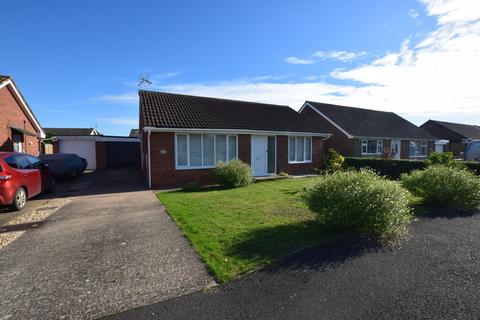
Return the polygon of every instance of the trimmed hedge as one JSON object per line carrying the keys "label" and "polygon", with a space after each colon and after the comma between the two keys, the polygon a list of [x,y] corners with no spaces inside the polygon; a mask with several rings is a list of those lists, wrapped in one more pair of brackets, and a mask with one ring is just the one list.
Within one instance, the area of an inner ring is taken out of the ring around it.
{"label": "trimmed hedge", "polygon": [[427,167],[426,162],[421,160],[397,160],[391,159],[369,158],[350,157],[346,157],[345,162],[348,167],[353,168],[357,170],[364,168],[369,168],[373,170],[379,174],[387,177],[391,179],[398,180],[403,173],[409,173],[415,170],[421,170]]}
{"label": "trimmed hedge", "polygon": [[[392,179],[396,180],[400,179],[401,174],[413,172],[415,170],[422,170],[428,167],[427,161],[419,160],[404,160],[373,158],[347,157],[346,156],[345,161],[346,166],[358,170],[362,168],[369,168],[380,174]],[[470,161],[461,161],[460,163],[464,165],[468,169],[480,176],[480,162]]]}

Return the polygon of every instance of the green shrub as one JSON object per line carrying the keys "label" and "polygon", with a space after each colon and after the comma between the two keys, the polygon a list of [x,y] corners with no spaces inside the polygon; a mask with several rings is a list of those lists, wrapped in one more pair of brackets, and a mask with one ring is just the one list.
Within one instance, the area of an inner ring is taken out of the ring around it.
{"label": "green shrub", "polygon": [[195,192],[200,190],[201,189],[201,185],[197,182],[188,182],[182,189],[182,191],[189,192]]}
{"label": "green shrub", "polygon": [[401,179],[404,186],[412,193],[416,196],[423,197],[425,202],[431,205],[438,206],[447,206],[460,209],[476,209],[480,204],[480,178],[470,171],[466,169],[459,169],[446,166],[436,165],[429,167],[422,171],[415,171],[409,174],[402,175]]}
{"label": "green shrub", "polygon": [[342,170],[344,166],[345,159],[342,155],[332,148],[329,148],[324,157],[324,162],[323,160],[324,167],[327,172],[334,172]]}
{"label": "green shrub", "polygon": [[415,170],[422,169],[426,168],[426,162],[421,160],[398,160],[390,159],[368,158],[347,157],[345,160],[347,167],[353,168],[358,170],[362,168],[369,168],[373,170],[382,176],[386,176],[392,179],[396,180],[400,178],[401,174],[411,172]]}
{"label": "green shrub", "polygon": [[253,177],[251,167],[247,164],[238,159],[237,159],[226,162],[227,163],[220,162],[214,170],[214,175],[216,180],[219,185],[230,188],[237,187],[245,186],[251,184],[253,181]]}
{"label": "green shrub", "polygon": [[318,219],[327,225],[341,230],[375,238],[379,240],[388,240],[405,234],[412,216],[408,198],[409,194],[398,182],[388,180],[367,169],[362,169],[358,171],[352,171],[338,172],[321,176],[310,185],[305,187],[303,198],[308,207],[316,214]]}
{"label": "green shrub", "polygon": [[480,162],[474,161],[465,161],[467,162],[463,162],[464,166],[478,175],[480,175]]}
{"label": "green shrub", "polygon": [[454,158],[454,154],[451,152],[446,152],[444,153],[432,152],[426,161],[427,166],[438,165],[442,165],[451,167],[456,168],[464,168],[464,165],[460,162],[455,160]]}

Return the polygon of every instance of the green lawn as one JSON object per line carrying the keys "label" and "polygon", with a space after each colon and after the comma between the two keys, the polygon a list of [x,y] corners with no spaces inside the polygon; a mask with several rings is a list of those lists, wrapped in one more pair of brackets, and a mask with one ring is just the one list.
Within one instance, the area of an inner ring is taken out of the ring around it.
{"label": "green lawn", "polygon": [[257,268],[287,255],[297,250],[311,246],[325,238],[325,234],[320,224],[313,223],[313,216],[300,199],[299,195],[304,185],[310,182],[312,178],[297,178],[256,183],[247,187],[226,190],[214,189],[195,192],[160,192],[157,196],[180,227],[183,233],[191,242],[218,280],[225,282],[240,274]]}

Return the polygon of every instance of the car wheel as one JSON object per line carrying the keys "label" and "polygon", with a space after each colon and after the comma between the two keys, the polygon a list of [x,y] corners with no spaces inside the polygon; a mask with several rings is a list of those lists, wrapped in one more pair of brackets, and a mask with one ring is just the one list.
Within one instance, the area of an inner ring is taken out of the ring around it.
{"label": "car wheel", "polygon": [[25,207],[27,200],[27,195],[26,190],[22,187],[20,187],[16,192],[15,194],[14,201],[12,205],[12,209],[15,211],[19,211],[23,209]]}

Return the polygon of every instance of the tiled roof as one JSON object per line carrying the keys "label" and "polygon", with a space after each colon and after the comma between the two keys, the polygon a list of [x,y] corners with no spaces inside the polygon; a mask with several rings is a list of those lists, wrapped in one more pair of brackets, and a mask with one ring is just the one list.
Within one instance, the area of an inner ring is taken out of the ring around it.
{"label": "tiled roof", "polygon": [[10,76],[2,75],[0,75],[0,82],[4,82],[2,81],[10,79]]}
{"label": "tiled roof", "polygon": [[[92,132],[97,131],[93,128],[44,128],[44,130],[48,136],[88,136],[92,135],[92,134]],[[94,134],[93,135],[97,135],[98,134]]]}
{"label": "tiled roof", "polygon": [[327,117],[349,134],[353,136],[364,137],[377,137],[394,138],[417,139],[435,139],[435,137],[425,130],[416,126],[403,118],[392,112],[387,112],[329,104],[307,101],[307,103]]}
{"label": "tiled roof", "polygon": [[131,129],[129,136],[130,137],[138,137],[139,135],[139,129]]}
{"label": "tiled roof", "polygon": [[145,127],[170,128],[228,129],[299,132],[326,133],[326,130],[310,120],[305,118],[294,110],[287,106],[232,100],[205,97],[139,90],[141,116]]}
{"label": "tiled roof", "polygon": [[467,139],[480,139],[480,127],[475,125],[464,124],[447,122],[434,120],[430,120],[430,121],[438,124],[462,136]]}

